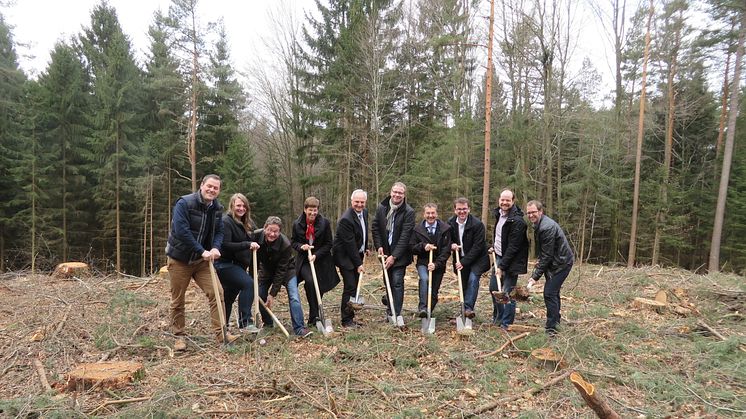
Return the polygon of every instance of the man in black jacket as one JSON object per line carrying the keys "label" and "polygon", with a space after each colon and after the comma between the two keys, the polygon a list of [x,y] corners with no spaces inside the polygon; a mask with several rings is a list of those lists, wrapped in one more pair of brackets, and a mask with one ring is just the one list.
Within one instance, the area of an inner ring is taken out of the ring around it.
{"label": "man in black jacket", "polygon": [[463,196],[454,200],[454,209],[455,215],[448,220],[450,227],[452,245],[450,250],[459,252],[459,263],[453,258],[454,271],[460,271],[464,295],[464,313],[466,317],[473,318],[478,293],[480,276],[489,269],[489,261],[486,248],[486,230],[483,222],[470,214],[469,200]]}
{"label": "man in black jacket", "polygon": [[[269,216],[266,221],[263,228],[254,233],[255,240],[260,247],[257,253],[259,285],[259,297],[265,300],[267,306],[271,309],[274,301],[282,286],[286,287],[293,330],[297,336],[306,337],[313,333],[305,327],[303,321],[303,311],[299,296],[297,278],[295,274],[291,243],[287,237],[281,233],[282,221],[278,216]],[[267,311],[260,307],[263,323],[269,327],[273,326],[273,322]]]}
{"label": "man in black jacket", "polygon": [[323,294],[333,289],[340,281],[333,261],[332,252],[333,238],[329,220],[319,214],[320,200],[312,196],[304,200],[304,211],[293,224],[291,245],[298,252],[295,261],[295,272],[298,282],[305,281],[304,287],[309,307],[309,326],[315,325],[319,315],[319,303],[317,299],[307,249],[312,248],[312,257],[319,285],[319,293],[323,299]]}
{"label": "man in black jacket", "polygon": [[[494,231],[494,242],[490,251],[495,253],[496,259],[496,272],[491,277],[489,288],[491,292],[498,291],[497,277],[501,278],[503,291],[507,296],[517,284],[518,275],[527,273],[528,251],[527,226],[523,218],[523,213],[515,203],[515,196],[512,190],[506,188],[501,191],[498,203],[499,207],[493,210],[496,221]],[[506,329],[514,322],[516,302],[511,298],[507,304],[499,304],[493,296],[493,324],[499,324],[501,328]]]}
{"label": "man in black jacket", "polygon": [[555,221],[543,213],[543,205],[540,201],[532,200],[527,203],[527,216],[534,226],[535,242],[537,257],[537,261],[528,284],[529,289],[543,276],[547,277],[543,292],[547,313],[546,332],[550,335],[557,334],[557,327],[560,323],[561,319],[560,311],[561,307],[560,290],[563,283],[568,276],[574,263],[574,255],[562,229]]}
{"label": "man in black jacket", "polygon": [[[217,260],[221,256],[220,249],[223,239],[222,206],[217,199],[221,186],[221,179],[218,175],[208,174],[202,180],[199,191],[179,198],[174,205],[171,228],[167,243],[166,250],[171,293],[171,329],[177,337],[174,346],[174,350],[181,351],[186,349],[186,343],[182,336],[185,334],[185,294],[192,278],[203,291],[209,302],[212,330],[218,342],[223,342],[222,326],[218,311],[223,309],[218,306],[210,275],[209,262]],[[237,340],[236,336],[226,334],[227,343]],[[222,287],[218,292],[222,293]]]}
{"label": "man in black jacket", "polygon": [[[386,198],[378,205],[373,223],[371,228],[374,242],[378,255],[386,256],[384,265],[387,270],[390,282],[395,313],[387,313],[396,318],[398,327],[404,326],[401,315],[404,293],[404,276],[407,266],[413,261],[409,243],[415,222],[415,214],[413,208],[406,203],[406,186],[401,182],[395,182],[391,188],[390,196]],[[385,294],[382,301],[390,312],[389,303]]]}
{"label": "man in black jacket", "polygon": [[341,303],[341,319],[343,327],[354,328],[360,326],[354,319],[355,313],[348,303],[357,290],[360,272],[363,272],[363,257],[368,248],[368,212],[366,208],[367,198],[367,192],[361,189],[356,189],[351,195],[351,205],[339,219],[334,240],[333,251],[335,263],[339,268],[344,284]]}
{"label": "man in black jacket", "polygon": [[[416,266],[419,278],[419,293],[418,316],[423,319],[428,316],[427,309],[428,291],[431,297],[431,314],[438,301],[438,293],[451,251],[451,240],[450,225],[438,219],[437,204],[429,203],[423,206],[423,221],[415,225],[411,240],[412,253],[418,256]],[[428,276],[432,274],[432,289],[428,289]],[[433,263],[429,262],[429,251],[433,251]]]}

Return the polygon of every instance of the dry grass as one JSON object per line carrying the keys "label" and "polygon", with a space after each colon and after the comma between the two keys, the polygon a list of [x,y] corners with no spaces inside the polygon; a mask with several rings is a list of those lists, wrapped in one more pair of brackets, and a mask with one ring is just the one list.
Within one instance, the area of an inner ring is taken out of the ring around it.
{"label": "dry grass", "polygon": [[[540,293],[520,305],[517,324],[539,327],[537,331],[509,345],[500,353],[484,356],[507,343],[508,335],[490,325],[491,307],[484,277],[477,306],[476,333],[470,337],[457,336],[453,319],[458,312],[456,283],[447,275],[436,312],[437,330],[434,336],[422,336],[419,320],[408,310],[408,327],[400,331],[385,323],[378,267],[371,264],[363,293],[368,305],[357,317],[365,327],[350,331],[339,328],[339,288],[325,296],[325,307],[337,330],[330,338],[317,333],[307,340],[287,340],[276,330],[262,331],[266,346],[249,337],[227,350],[216,346],[209,337],[207,303],[198,288],[190,288],[187,307],[189,350],[172,355],[173,338],[166,331],[169,301],[168,280],[100,277],[56,281],[47,276],[6,275],[0,282],[0,383],[0,417],[79,417],[102,416],[141,417],[456,417],[476,414],[483,417],[594,417],[567,379],[547,388],[542,386],[563,371],[549,371],[529,359],[533,349],[547,346],[564,355],[567,364],[593,382],[621,416],[740,417],[746,415],[746,334],[743,317],[746,294],[743,278],[724,275],[702,276],[679,270],[610,268],[592,265],[575,268],[563,289],[563,322],[560,336],[548,341],[542,332],[544,308]],[[84,392],[63,392],[66,374],[80,363],[104,360],[139,361],[145,365],[145,376],[126,387],[117,389],[94,388]],[[628,303],[635,297],[653,298],[659,289],[668,291],[670,303],[692,309],[689,316],[633,310]],[[416,282],[411,267],[407,277],[405,308],[416,308]],[[52,390],[44,389],[33,360],[40,361]],[[283,290],[277,315],[290,326]],[[704,329],[702,321],[724,337],[724,342]]]}

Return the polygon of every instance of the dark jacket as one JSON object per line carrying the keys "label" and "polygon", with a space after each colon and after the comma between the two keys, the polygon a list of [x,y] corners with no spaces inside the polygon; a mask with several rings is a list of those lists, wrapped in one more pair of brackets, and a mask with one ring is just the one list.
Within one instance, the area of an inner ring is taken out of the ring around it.
{"label": "dark jacket", "polygon": [[[501,237],[501,247],[502,255],[499,268],[503,271],[513,275],[523,274],[527,273],[529,246],[527,235],[527,225],[523,218],[523,213],[519,207],[514,204],[509,211],[507,219],[502,228]],[[492,213],[495,218],[495,234],[500,215],[500,208],[495,208]]]}
{"label": "dark jacket", "polygon": [[[324,293],[334,288],[340,281],[333,260],[332,253],[333,237],[329,220],[318,214],[314,222],[314,234],[315,238],[312,251],[316,258],[314,263],[320,292]],[[301,246],[309,243],[305,235],[307,227],[306,215],[303,213],[293,222],[291,245],[296,250],[297,254],[295,258],[295,273],[299,282],[305,279],[300,276],[301,267],[305,264],[308,264],[308,252],[301,250]]]}
{"label": "dark jacket", "polygon": [[530,277],[536,280],[540,279],[542,275],[548,274],[547,278],[571,266],[574,262],[574,255],[571,249],[564,233],[560,226],[553,219],[543,214],[538,224],[534,226],[535,241],[537,261],[533,271]]}
{"label": "dark jacket", "polygon": [[445,271],[448,259],[451,253],[451,228],[449,224],[445,223],[440,220],[436,220],[436,227],[434,235],[430,236],[425,225],[426,220],[416,224],[410,241],[412,253],[418,256],[416,265],[422,265],[427,266],[429,262],[429,251],[425,251],[425,244],[432,244],[438,248],[433,251],[433,259],[436,271]]}
{"label": "dark jacket", "polygon": [[[460,261],[464,268],[477,274],[480,275],[488,270],[490,264],[487,252],[486,239],[486,229],[483,223],[477,218],[470,214],[467,217],[461,244],[459,241],[459,228],[456,215],[452,217],[447,221],[451,228],[450,230],[452,243],[459,244],[462,248],[464,256],[460,257]],[[453,257],[454,272],[456,260]]]}
{"label": "dark jacket", "polygon": [[224,235],[221,250],[221,260],[231,262],[239,265],[244,269],[252,267],[252,263],[253,253],[250,248],[250,245],[253,241],[253,228],[248,233],[243,224],[236,220],[229,214],[224,214],[222,219],[224,230]]}
{"label": "dark jacket", "polygon": [[390,197],[386,197],[378,206],[374,220],[371,226],[371,230],[376,250],[382,247],[385,255],[394,257],[395,261],[392,267],[405,267],[412,262],[412,256],[410,246],[410,240],[413,230],[415,222],[415,213],[412,207],[408,205],[405,199],[394,215],[394,230],[392,240],[392,247],[388,243],[387,216],[390,206]]}
{"label": "dark jacket", "polygon": [[205,204],[199,191],[191,194],[180,197],[174,205],[172,222],[166,248],[166,254],[173,259],[187,263],[200,261],[204,251],[214,248],[220,249],[223,239],[223,224],[221,220],[223,208],[216,198],[209,206]]}
{"label": "dark jacket", "polygon": [[365,243],[363,243],[363,228],[369,226],[368,217],[368,209],[363,209],[363,218],[366,226],[361,225],[356,212],[352,208],[348,208],[338,221],[337,227],[334,239],[333,252],[335,264],[342,269],[351,270],[356,270],[363,262],[359,250],[362,247],[368,250],[369,234],[365,234]]}
{"label": "dark jacket", "polygon": [[264,282],[270,280],[272,284],[269,293],[275,298],[282,286],[286,284],[294,275],[292,249],[289,239],[282,233],[273,243],[266,242],[264,235],[264,229],[259,229],[254,232],[255,241],[261,246],[257,253],[258,263],[258,271],[259,281]]}

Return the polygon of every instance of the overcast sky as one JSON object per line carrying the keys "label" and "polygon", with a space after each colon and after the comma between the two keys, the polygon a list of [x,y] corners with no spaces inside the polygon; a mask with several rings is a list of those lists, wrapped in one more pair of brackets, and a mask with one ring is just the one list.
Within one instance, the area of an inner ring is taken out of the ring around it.
{"label": "overcast sky", "polygon": [[[80,33],[82,28],[90,26],[90,12],[100,0],[16,0],[14,5],[2,9],[7,23],[11,24],[21,67],[29,74],[36,75],[45,69],[49,60],[49,54],[58,40],[65,40]],[[251,58],[259,45],[259,36],[268,36],[273,31],[266,16],[271,9],[276,9],[280,0],[203,0],[198,3],[202,26],[223,16],[231,47],[234,64],[239,68],[243,68]],[[124,33],[129,36],[138,59],[142,61],[148,48],[147,30],[153,19],[153,14],[159,8],[166,14],[172,0],[108,0],[109,5],[115,8]],[[304,8],[314,8],[313,0],[287,0],[301,17]]]}

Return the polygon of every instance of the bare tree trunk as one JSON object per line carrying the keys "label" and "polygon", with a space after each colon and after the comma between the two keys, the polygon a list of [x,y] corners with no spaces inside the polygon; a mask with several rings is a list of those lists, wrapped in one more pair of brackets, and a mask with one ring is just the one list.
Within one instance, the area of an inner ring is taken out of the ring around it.
{"label": "bare tree trunk", "polygon": [[154,177],[151,173],[150,177],[149,194],[150,203],[149,214],[149,226],[150,228],[149,233],[150,255],[150,273],[152,274],[154,270],[154,230],[153,220],[154,204]]}
{"label": "bare tree trunk", "polygon": [[721,171],[721,176],[715,213],[713,230],[708,268],[709,272],[718,272],[720,268],[720,247],[721,243],[725,209],[729,179],[733,154],[736,124],[739,108],[739,89],[741,73],[741,67],[744,50],[744,38],[746,38],[746,11],[740,9],[741,19],[739,33],[738,47],[736,53],[734,74],[730,94],[730,100],[728,121],[724,152],[723,153],[723,163]]}
{"label": "bare tree trunk", "polygon": [[122,153],[121,146],[121,134],[117,131],[116,146],[116,155],[114,165],[115,163],[115,202],[116,242],[115,246],[116,260],[116,271],[121,273],[121,246],[120,203],[121,184],[120,169],[120,153]]}
{"label": "bare tree trunk", "polygon": [[490,137],[491,133],[492,83],[492,70],[493,66],[492,59],[493,48],[494,6],[494,0],[490,0],[490,10],[487,61],[486,89],[485,92],[485,118],[484,161],[483,184],[481,221],[486,222],[488,216],[490,193],[490,180],[491,172],[490,167],[491,163],[491,141]]}
{"label": "bare tree trunk", "polygon": [[[672,161],[673,133],[673,127],[675,116],[676,107],[675,103],[676,97],[676,93],[674,90],[674,80],[677,70],[677,57],[679,50],[681,26],[674,23],[676,26],[674,45],[671,54],[671,61],[668,75],[667,86],[668,112],[666,124],[666,131],[663,168],[664,172],[660,192],[660,198],[656,213],[655,230],[652,258],[651,264],[654,266],[659,264],[660,254],[660,243],[663,229],[668,208],[668,190],[670,179],[670,170]],[[684,21],[680,10],[679,15],[680,21]]]}
{"label": "bare tree trunk", "polygon": [[636,254],[637,225],[639,208],[640,180],[642,146],[644,130],[644,115],[645,109],[646,87],[647,65],[649,57],[650,41],[650,32],[651,24],[654,12],[653,0],[650,0],[649,11],[645,41],[642,75],[641,85],[640,106],[638,124],[637,142],[635,164],[634,186],[633,199],[633,206],[629,249],[627,267],[634,267]]}
{"label": "bare tree trunk", "polygon": [[[719,122],[719,126],[718,135],[716,143],[716,154],[718,158],[721,152],[725,128],[726,117],[728,110],[729,77],[731,54],[730,49],[726,56],[726,63],[723,82],[721,112]],[[734,29],[731,26],[731,31]]]}

